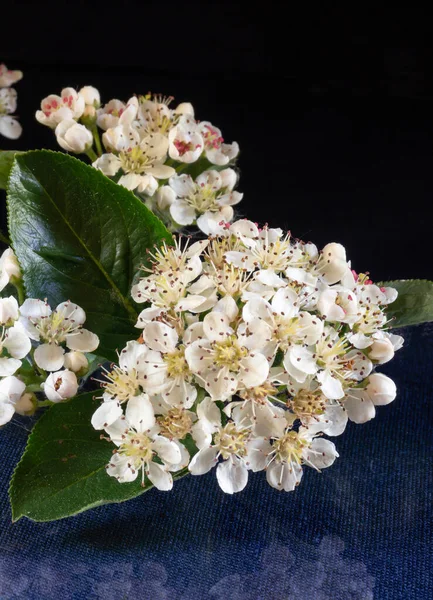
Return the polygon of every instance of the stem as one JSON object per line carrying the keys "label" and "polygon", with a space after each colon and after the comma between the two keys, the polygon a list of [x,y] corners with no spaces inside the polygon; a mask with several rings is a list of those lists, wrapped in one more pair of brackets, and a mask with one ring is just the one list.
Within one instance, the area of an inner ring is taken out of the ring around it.
{"label": "stem", "polygon": [[25,295],[24,286],[22,281],[23,280],[14,278],[14,280],[11,280],[12,285],[14,286],[17,292],[19,305],[23,304],[26,298]]}
{"label": "stem", "polygon": [[38,401],[38,408],[40,408],[48,406],[52,406],[53,404],[53,402],[49,400],[44,400],[42,401]]}
{"label": "stem", "polygon": [[187,163],[183,163],[176,167],[176,173],[180,173],[181,172],[189,166],[189,164]]}
{"label": "stem", "polygon": [[98,156],[91,147],[85,153],[90,159],[93,162],[97,160]]}
{"label": "stem", "polygon": [[103,150],[99,134],[98,128],[95,124],[92,128],[92,132],[94,139],[94,140],[99,157],[103,154]]}

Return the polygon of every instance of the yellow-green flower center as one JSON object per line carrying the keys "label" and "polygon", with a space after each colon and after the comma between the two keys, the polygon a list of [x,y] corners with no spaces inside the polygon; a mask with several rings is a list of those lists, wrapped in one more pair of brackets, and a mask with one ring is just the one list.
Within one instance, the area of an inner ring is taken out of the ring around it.
{"label": "yellow-green flower center", "polygon": [[157,420],[161,430],[161,435],[170,438],[179,439],[183,439],[187,434],[191,432],[192,422],[190,414],[183,409],[175,407],[170,409],[166,415],[158,417]]}
{"label": "yellow-green flower center", "polygon": [[164,360],[167,366],[167,373],[169,377],[174,378],[182,376],[186,376],[189,372],[189,368],[185,358],[184,349],[183,345],[173,352],[169,353],[164,356]]}
{"label": "yellow-green flower center", "polygon": [[213,357],[215,364],[221,367],[227,367],[232,371],[238,371],[240,367],[240,363],[248,354],[248,350],[244,347],[240,346],[236,336],[230,336],[221,342],[215,342],[213,347],[214,351]]}
{"label": "yellow-green flower center", "polygon": [[289,431],[282,437],[274,442],[275,456],[279,462],[295,462],[301,465],[302,459],[302,451],[309,445],[306,441],[300,438],[298,433],[295,431]]}
{"label": "yellow-green flower center", "polygon": [[238,428],[235,423],[230,422],[215,435],[214,441],[215,445],[219,450],[224,460],[228,459],[231,455],[235,455],[241,457],[246,454],[246,444],[249,434],[249,430],[242,428]]}

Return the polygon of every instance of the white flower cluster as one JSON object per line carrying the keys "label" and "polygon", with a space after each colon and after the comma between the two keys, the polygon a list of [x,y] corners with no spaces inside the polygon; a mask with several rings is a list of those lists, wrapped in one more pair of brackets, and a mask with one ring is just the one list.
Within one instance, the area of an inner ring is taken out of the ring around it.
{"label": "white flower cluster", "polygon": [[345,249],[338,243],[327,244],[320,253],[315,245],[297,240],[277,229],[261,228],[246,219],[223,225],[221,234],[182,248],[179,241],[174,247],[164,246],[151,255],[152,267],[132,289],[134,301],[146,304],[136,324],[143,331],[139,340],[129,342],[119,357],[119,365],[106,373],[102,402],[91,420],[97,430],[104,430],[117,447],[106,472],[123,483],[135,480],[139,472],[161,490],[171,489],[173,482],[171,472],[186,468],[194,475],[204,474],[215,466],[220,488],[230,494],[244,489],[250,471],[265,470],[268,483],[278,490],[292,491],[301,480],[304,464],[319,470],[331,465],[338,455],[334,444],[322,435],[333,436],[343,433],[348,419],[360,424],[375,416],[375,407],[391,402],[396,396],[396,385],[385,375],[373,372],[375,365],[387,362],[403,342],[402,337],[386,333],[387,319],[383,309],[398,296],[394,289],[375,286],[365,274],[357,275],[347,262]]}
{"label": "white flower cluster", "polygon": [[[56,402],[71,398],[78,392],[78,377],[86,372],[89,363],[85,353],[95,351],[99,344],[99,337],[82,327],[86,319],[84,311],[78,306],[68,301],[62,303],[53,311],[46,302],[36,299],[26,299],[20,307],[14,296],[0,297],[0,427],[10,421],[15,412],[22,414],[32,414],[36,407],[36,400],[33,392],[43,392],[48,400]],[[8,248],[0,258],[0,292],[10,283],[16,284],[21,275],[17,260],[12,250]]]}
{"label": "white flower cluster", "polygon": [[[233,190],[238,178],[236,173],[230,166],[239,154],[239,147],[236,142],[229,144],[225,143],[220,130],[208,121],[199,122],[195,119],[193,106],[189,103],[182,103],[173,108],[169,108],[173,98],[150,95],[133,97],[126,102],[114,99],[101,107],[99,90],[87,85],[78,92],[71,88],[63,89],[60,96],[51,95],[41,101],[41,109],[35,114],[38,121],[54,129],[59,145],[68,152],[86,153],[92,158],[94,166],[109,177],[117,177],[119,184],[137,193],[172,229],[195,224],[207,235],[219,233],[219,223],[232,221],[234,215],[233,206],[241,201],[242,194]],[[105,150],[103,154],[98,127],[103,131],[102,140]],[[93,150],[93,141],[96,145],[97,155]]]}
{"label": "white flower cluster", "polygon": [[22,128],[14,116],[10,116],[16,111],[17,105],[17,93],[15,89],[10,87],[22,78],[24,74],[20,71],[14,71],[8,70],[5,64],[0,64],[0,134],[9,139],[15,140],[19,138],[22,132]]}

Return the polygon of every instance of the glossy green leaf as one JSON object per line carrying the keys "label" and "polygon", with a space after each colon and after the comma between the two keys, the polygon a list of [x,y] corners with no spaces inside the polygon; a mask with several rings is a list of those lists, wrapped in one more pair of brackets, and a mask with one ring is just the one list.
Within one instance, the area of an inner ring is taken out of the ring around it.
{"label": "glossy green leaf", "polygon": [[47,151],[33,151],[17,156],[12,169],[8,189],[9,232],[16,253],[24,273],[24,281],[28,297],[46,298],[52,306],[69,299],[82,307],[87,313],[86,327],[100,336],[99,355],[111,360],[116,360],[116,349],[121,350],[127,341],[138,337],[138,331],[134,326],[139,308],[130,297],[131,286],[139,275],[141,265],[146,263],[146,251],[166,239],[171,244],[172,238],[164,226],[133,193],[114,183],[97,170],[66,154]]}
{"label": "glossy green leaf", "polygon": [[[110,459],[114,445],[100,438],[100,433],[92,428],[90,421],[92,415],[98,404],[93,398],[94,393],[85,393],[68,402],[55,405],[42,416],[33,429],[23,456],[14,473],[9,492],[14,522],[24,516],[36,521],[51,521],[74,515],[103,504],[121,502],[135,497],[150,489],[152,485],[146,478],[144,489],[141,485],[141,476],[135,482],[121,484],[115,479],[107,475],[105,468]],[[184,470],[178,472],[174,477],[179,478],[188,472]]]}
{"label": "glossy green leaf", "polygon": [[14,159],[16,155],[22,154],[22,152],[12,151],[0,151],[0,189],[6,189],[8,179],[13,163]]}
{"label": "glossy green leaf", "polygon": [[387,286],[395,288],[398,292],[398,296],[395,302],[394,302],[387,307],[387,315],[390,320],[389,325],[393,328],[403,327],[433,321],[433,282],[426,280],[398,280],[378,283],[381,286]]}

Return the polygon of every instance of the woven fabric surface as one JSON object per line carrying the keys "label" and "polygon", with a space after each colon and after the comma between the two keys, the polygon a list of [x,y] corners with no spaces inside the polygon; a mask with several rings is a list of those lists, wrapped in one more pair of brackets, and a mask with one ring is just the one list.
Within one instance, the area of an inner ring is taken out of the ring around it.
{"label": "woven fabric surface", "polygon": [[153,490],[130,502],[95,509],[76,517],[42,525],[24,519],[12,525],[7,495],[8,481],[24,447],[28,433],[18,422],[0,430],[1,469],[0,474],[0,599],[153,600],[313,600],[429,600],[433,597],[432,550],[433,362],[433,325],[405,329],[405,345],[392,362],[379,369],[395,379],[400,394],[392,405],[379,408],[376,419],[362,426],[350,424],[344,434],[334,440],[341,457],[332,467],[319,474],[307,468],[301,485],[294,493],[279,492],[269,487],[262,472],[251,476],[248,488],[238,495],[226,496],[219,490],[214,471],[202,477],[187,477],[177,482],[170,494]]}

